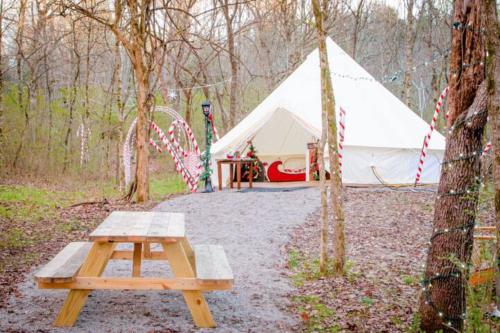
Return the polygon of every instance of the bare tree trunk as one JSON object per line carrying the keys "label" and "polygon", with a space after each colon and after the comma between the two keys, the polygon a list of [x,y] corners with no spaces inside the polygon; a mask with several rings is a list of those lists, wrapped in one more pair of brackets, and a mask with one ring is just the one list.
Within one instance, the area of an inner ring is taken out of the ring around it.
{"label": "bare tree trunk", "polygon": [[349,10],[350,10],[354,20],[354,25],[352,35],[351,54],[351,58],[356,59],[357,52],[357,48],[361,26],[363,18],[365,2],[365,0],[359,0],[356,7],[352,8],[353,7],[349,6]]}
{"label": "bare tree trunk", "polygon": [[41,48],[42,50],[43,71],[45,79],[45,90],[46,94],[45,99],[48,123],[47,146],[46,145],[47,153],[47,160],[50,169],[52,150],[52,142],[53,120],[52,99],[53,97],[52,84],[50,76],[51,71],[49,65],[48,54],[49,40],[47,30],[47,6],[46,2],[42,0],[38,0],[36,3],[38,17],[37,18],[35,36],[41,36],[41,41],[37,42],[42,44]]}
{"label": "bare tree trunk", "polygon": [[23,64],[24,58],[23,49],[24,31],[25,17],[27,6],[27,0],[21,0],[19,6],[19,18],[17,26],[17,30],[15,39],[17,47],[16,60],[16,70],[18,82],[17,89],[18,87],[17,101],[19,109],[24,112],[24,125],[22,130],[20,134],[20,141],[16,150],[12,165],[14,169],[16,168],[23,146],[25,134],[28,129],[30,119],[28,111],[29,107],[29,100],[24,104],[23,95]]}
{"label": "bare tree trunk", "polygon": [[228,53],[229,60],[231,69],[231,82],[230,86],[229,107],[229,128],[234,127],[238,110],[238,105],[237,101],[238,95],[238,63],[236,54],[235,41],[233,22],[238,8],[237,3],[233,4],[234,9],[232,15],[230,15],[229,10],[229,4],[228,0],[219,0],[222,4],[222,9],[226,24],[227,43]]}
{"label": "bare tree trunk", "polygon": [[405,66],[403,94],[405,101],[406,105],[410,108],[412,107],[412,79],[413,55],[413,49],[415,41],[415,35],[413,31],[414,25],[414,17],[413,12],[415,0],[405,0],[407,13],[406,20],[405,43],[405,59],[406,63]]}
{"label": "bare tree trunk", "polygon": [[92,46],[91,38],[92,36],[92,27],[93,21],[89,19],[90,20],[86,20],[87,28],[87,37],[85,66],[84,97],[84,112],[82,120],[81,142],[80,161],[80,166],[84,171],[86,165],[89,160],[88,151],[89,130],[90,126],[89,124],[90,120],[90,93],[89,89],[90,79],[90,61]]}
{"label": "bare tree trunk", "polygon": [[474,33],[482,28],[483,14],[480,0],[456,0],[453,20],[462,24],[452,34],[450,66],[451,73],[449,99],[449,120],[450,132],[447,139],[443,166],[435,204],[433,229],[423,282],[423,291],[420,302],[421,328],[428,333],[442,330],[446,332],[462,331],[466,309],[465,290],[473,241],[473,231],[476,214],[479,190],[481,186],[480,174],[481,166],[480,153],[482,149],[483,133],[487,118],[487,103],[486,86],[483,81],[484,69],[481,63],[485,56],[483,35]]}
{"label": "bare tree trunk", "polygon": [[192,125],[191,120],[192,99],[192,92],[190,89],[186,89],[185,91],[184,89],[185,103],[185,111],[184,116],[185,114],[185,119],[186,123],[190,126]]}
{"label": "bare tree trunk", "polygon": [[114,50],[115,66],[114,70],[116,75],[117,75],[116,79],[114,93],[115,91],[115,100],[118,116],[118,141],[116,150],[117,154],[116,159],[116,181],[118,185],[120,192],[124,192],[125,185],[123,163],[123,152],[124,130],[124,124],[125,120],[124,107],[122,99],[122,63],[121,58],[120,45],[119,41],[116,41]]}
{"label": "bare tree trunk", "polygon": [[323,275],[327,272],[328,266],[328,208],[327,197],[326,180],[325,159],[324,154],[326,146],[328,126],[327,116],[328,106],[326,103],[324,75],[325,70],[324,66],[327,65],[328,60],[326,56],[325,33],[323,29],[323,19],[322,10],[318,0],[312,0],[313,11],[314,13],[319,47],[321,74],[322,110],[322,128],[320,142],[318,150],[319,176],[319,185],[321,196],[321,208],[320,213],[321,223],[320,246],[320,271]]}
{"label": "bare tree trunk", "polygon": [[138,202],[146,202],[149,198],[149,161],[149,144],[148,146],[149,126],[148,115],[150,110],[149,79],[142,66],[142,61],[133,64],[137,80],[138,118],[137,116],[136,143],[137,158],[136,175],[136,180],[137,192],[136,197]]}
{"label": "bare tree trunk", "polygon": [[498,19],[497,9],[495,0],[483,0],[485,9],[486,25],[486,46],[487,50],[486,71],[486,84],[488,96],[488,112],[490,117],[492,136],[493,158],[493,175],[495,198],[496,235],[497,239],[495,275],[496,307],[500,312],[500,240],[500,202],[500,51],[500,25]]}
{"label": "bare tree trunk", "polygon": [[72,24],[73,29],[72,34],[72,47],[73,47],[71,55],[71,66],[74,67],[74,74],[72,80],[71,87],[69,91],[69,108],[68,123],[65,136],[64,143],[65,151],[64,149],[63,170],[63,174],[66,173],[69,165],[71,146],[71,141],[70,141],[74,118],[74,114],[77,96],[77,85],[79,80],[80,74],[81,57],[78,50],[76,27],[75,21],[73,21]]}
{"label": "bare tree trunk", "polygon": [[4,79],[3,74],[4,69],[3,66],[3,27],[4,5],[4,0],[0,0],[0,166],[4,167],[3,166],[3,161],[5,157],[4,148],[4,135],[3,131],[4,127],[4,117],[3,96]]}
{"label": "bare tree trunk", "polygon": [[[343,211],[341,198],[341,175],[339,165],[336,122],[335,109],[335,102],[327,53],[325,32],[323,28],[323,13],[324,9],[321,8],[318,0],[314,0],[312,3],[316,24],[318,39],[320,62],[322,95],[322,139],[323,143],[320,149],[320,154],[324,153],[326,137],[328,137],[328,146],[330,170],[330,196],[335,223],[334,232],[334,254],[333,269],[335,274],[342,274],[345,261],[344,211]],[[328,216],[326,216],[326,190],[323,183],[322,194],[322,220],[320,269],[322,273],[326,272],[328,259],[327,247],[328,245]],[[320,155],[323,158],[322,163],[324,166],[324,157]]]}

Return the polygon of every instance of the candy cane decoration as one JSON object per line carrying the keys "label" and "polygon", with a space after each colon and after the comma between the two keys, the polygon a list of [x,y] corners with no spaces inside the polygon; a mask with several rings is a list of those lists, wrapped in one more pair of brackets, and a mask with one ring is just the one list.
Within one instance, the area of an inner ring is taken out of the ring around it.
{"label": "candy cane decoration", "polygon": [[159,147],[157,143],[152,139],[150,139],[149,144],[154,148],[160,153],[162,153],[162,151],[161,147]]}
{"label": "candy cane decoration", "polygon": [[196,191],[200,173],[195,171],[195,174],[191,174],[188,169],[183,160],[178,156],[180,155],[186,157],[188,156],[188,154],[184,155],[179,149],[175,148],[175,144],[167,138],[161,129],[153,122],[151,122],[151,127],[158,135],[166,147],[170,154],[174,160],[177,172],[180,172],[184,181],[188,186],[192,192]]}
{"label": "candy cane decoration", "polygon": [[491,142],[488,142],[485,146],[484,150],[483,148],[482,156],[486,155],[492,148],[492,146]]}
{"label": "candy cane decoration", "polygon": [[437,103],[428,134],[425,136],[418,164],[416,176],[415,181],[415,186],[417,186],[420,180],[423,169],[424,162],[427,154],[427,151],[431,137],[436,125],[437,119],[439,115],[442,106],[445,98],[449,91],[449,87],[446,87],[441,94]]}
{"label": "candy cane decoration", "polygon": [[341,107],[340,106],[339,125],[340,129],[339,130],[339,136],[338,151],[339,167],[339,171],[341,175],[342,173],[342,159],[343,155],[342,154],[343,148],[343,144],[345,137],[345,121],[346,111]]}
{"label": "candy cane decoration", "polygon": [[176,127],[181,126],[183,127],[187,136],[188,141],[193,143],[193,147],[195,152],[197,155],[201,155],[198,145],[190,127],[189,126],[184,120],[175,120],[171,125],[169,128],[168,132],[170,140],[173,144],[183,155],[185,158],[188,155],[181,146],[177,138],[176,139],[174,133]]}
{"label": "candy cane decoration", "polygon": [[[169,129],[168,136],[153,122],[150,123],[150,127],[156,133],[167,150],[174,160],[176,169],[181,175],[183,180],[192,192],[196,192],[202,167],[200,158],[201,154],[198,145],[190,127],[176,111],[167,107],[157,107],[152,111],[161,112],[168,115],[173,118],[173,122]],[[123,160],[125,175],[125,182],[128,186],[131,180],[131,163],[133,150],[131,146],[135,139],[135,132],[137,124],[137,119],[134,119],[128,131],[123,150]],[[184,150],[179,143],[179,139],[175,138],[175,129],[184,134],[187,145],[187,150]],[[149,144],[159,152],[163,152],[163,149],[151,138]]]}

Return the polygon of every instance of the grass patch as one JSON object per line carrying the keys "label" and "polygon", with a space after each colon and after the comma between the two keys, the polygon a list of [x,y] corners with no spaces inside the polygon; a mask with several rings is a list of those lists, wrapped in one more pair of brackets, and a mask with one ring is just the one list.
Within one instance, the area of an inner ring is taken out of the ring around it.
{"label": "grass patch", "polygon": [[408,275],[404,275],[400,277],[402,278],[402,280],[405,285],[414,285],[416,283],[416,279],[412,276]]}
{"label": "grass patch", "polygon": [[371,306],[374,304],[374,300],[369,297],[365,296],[364,295],[361,299],[361,303],[370,307]]}
{"label": "grass patch", "polygon": [[19,249],[29,245],[32,243],[32,240],[26,236],[22,229],[16,227],[11,229],[10,229],[0,235],[0,248]]}
{"label": "grass patch", "polygon": [[300,314],[304,323],[304,332],[341,332],[341,327],[334,323],[330,323],[335,314],[334,310],[321,302],[319,296],[313,295],[303,295],[299,296],[293,296],[292,300],[297,306],[297,310]]}
{"label": "grass patch", "polygon": [[187,188],[181,177],[178,175],[160,176],[156,175],[150,179],[150,194],[152,200],[160,200],[171,194],[185,193],[187,192]]}

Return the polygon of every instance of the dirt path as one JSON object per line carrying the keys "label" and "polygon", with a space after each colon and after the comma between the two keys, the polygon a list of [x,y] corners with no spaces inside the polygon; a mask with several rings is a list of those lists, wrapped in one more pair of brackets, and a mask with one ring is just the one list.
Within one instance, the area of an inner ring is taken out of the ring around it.
{"label": "dirt path", "polygon": [[[315,188],[284,192],[251,192],[245,193],[225,192],[210,194],[198,194],[178,197],[161,204],[155,209],[162,211],[186,212],[187,235],[192,243],[210,243],[223,245],[235,275],[235,289],[228,292],[215,292],[208,294],[207,298],[215,319],[219,325],[217,329],[209,332],[268,332],[287,331],[297,324],[297,317],[287,312],[288,301],[286,296],[292,289],[286,276],[281,273],[279,267],[286,260],[281,248],[287,243],[289,233],[295,226],[304,222],[307,216],[318,208],[319,194]],[[187,332],[195,330],[181,295],[177,292],[133,292],[100,291],[92,293],[72,332],[127,332],[172,331]],[[5,308],[0,309],[0,331],[53,331],[51,324],[64,299],[66,291],[37,290],[31,273],[19,287],[19,294],[9,300]],[[125,262],[112,262],[103,275],[129,276],[130,264]],[[144,263],[143,276],[155,276],[165,272],[163,267],[157,263]]]}

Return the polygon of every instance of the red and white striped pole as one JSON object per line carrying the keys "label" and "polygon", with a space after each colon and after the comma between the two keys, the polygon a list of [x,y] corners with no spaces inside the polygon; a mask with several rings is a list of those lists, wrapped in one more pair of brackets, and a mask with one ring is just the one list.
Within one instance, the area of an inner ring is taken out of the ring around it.
{"label": "red and white striped pole", "polygon": [[154,140],[150,138],[149,144],[154,148],[160,153],[162,153],[162,150]]}
{"label": "red and white striped pole", "polygon": [[341,107],[340,106],[339,123],[339,137],[338,150],[339,166],[340,174],[342,174],[342,160],[343,154],[342,156],[343,148],[343,144],[345,137],[345,121],[346,111]]}
{"label": "red and white striped pole", "polygon": [[425,136],[421,153],[418,165],[415,181],[415,186],[417,186],[420,180],[423,169],[424,162],[427,154],[427,150],[433,131],[434,131],[439,114],[445,98],[449,91],[449,87],[446,87],[441,94],[437,103],[428,134]]}
{"label": "red and white striped pole", "polygon": [[182,177],[184,181],[188,186],[191,192],[196,192],[199,175],[198,176],[190,174],[187,168],[184,164],[182,160],[178,155],[179,150],[175,150],[174,146],[168,139],[160,128],[153,122],[151,122],[151,126],[158,135],[166,147],[170,154],[174,160],[177,172],[180,172]]}

